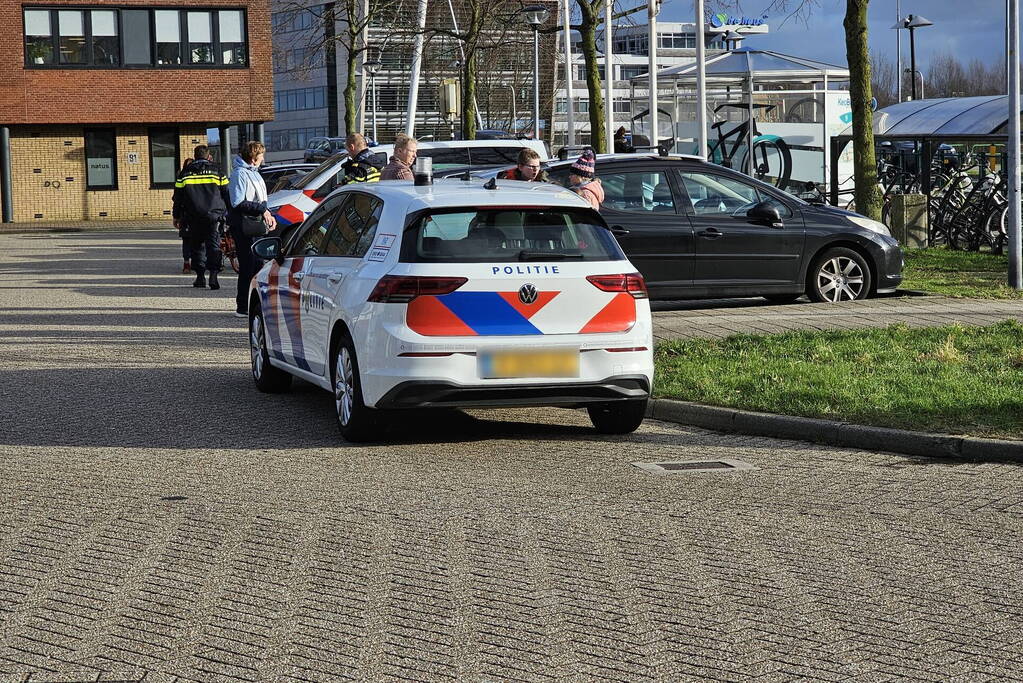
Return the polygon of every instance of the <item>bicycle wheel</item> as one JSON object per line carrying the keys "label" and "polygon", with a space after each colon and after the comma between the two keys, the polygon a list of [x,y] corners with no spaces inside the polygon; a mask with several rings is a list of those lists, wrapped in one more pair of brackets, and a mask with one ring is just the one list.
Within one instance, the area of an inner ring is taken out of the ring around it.
{"label": "bicycle wheel", "polygon": [[[755,139],[753,146],[753,158],[754,162],[753,175],[759,180],[784,188],[790,179],[792,166],[791,152],[786,142],[778,136],[766,135]],[[748,172],[747,156],[744,154],[742,162],[738,170]]]}

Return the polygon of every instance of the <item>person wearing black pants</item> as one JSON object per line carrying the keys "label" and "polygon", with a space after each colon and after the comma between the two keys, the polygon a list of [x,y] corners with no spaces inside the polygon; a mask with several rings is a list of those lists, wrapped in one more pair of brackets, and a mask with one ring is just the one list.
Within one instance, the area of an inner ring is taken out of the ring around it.
{"label": "person wearing black pants", "polygon": [[210,159],[207,145],[198,145],[194,151],[194,161],[183,169],[176,180],[173,196],[173,215],[175,227],[187,226],[190,247],[191,267],[196,276],[193,287],[205,288],[207,284],[205,273],[209,270],[209,285],[212,290],[219,289],[218,275],[222,264],[217,225],[227,212],[229,203],[228,179],[221,174],[219,168]]}
{"label": "person wearing black pants", "polygon": [[261,216],[268,232],[276,227],[276,220],[267,209],[267,192],[265,183],[257,170],[264,160],[265,146],[257,141],[249,141],[243,145],[234,161],[229,183],[230,207],[228,214],[228,225],[235,242],[239,265],[235,316],[240,317],[248,317],[248,294],[251,281],[261,263],[253,254],[251,250],[252,243],[259,236],[248,236],[242,233],[242,216],[257,217]]}

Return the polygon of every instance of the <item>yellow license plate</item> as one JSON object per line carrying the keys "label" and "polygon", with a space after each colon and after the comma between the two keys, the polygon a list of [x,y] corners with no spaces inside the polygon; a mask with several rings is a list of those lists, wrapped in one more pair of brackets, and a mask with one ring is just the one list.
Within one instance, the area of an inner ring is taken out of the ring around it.
{"label": "yellow license plate", "polygon": [[527,351],[507,351],[481,352],[479,358],[480,372],[481,378],[572,377],[579,377],[579,352],[574,349],[569,350]]}

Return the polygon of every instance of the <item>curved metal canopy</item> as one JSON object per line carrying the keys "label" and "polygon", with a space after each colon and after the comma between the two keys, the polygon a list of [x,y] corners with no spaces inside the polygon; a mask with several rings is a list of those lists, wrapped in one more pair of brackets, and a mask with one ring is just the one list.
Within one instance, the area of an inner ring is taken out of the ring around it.
{"label": "curved metal canopy", "polygon": [[[746,80],[752,77],[755,82],[783,81],[817,81],[826,76],[830,79],[841,80],[850,78],[848,68],[840,66],[771,51],[742,48],[716,55],[705,60],[705,72],[708,82]],[[697,66],[693,63],[666,68],[658,72],[658,79],[676,80],[682,82],[695,81]],[[648,78],[645,74],[631,80],[641,83]]]}
{"label": "curved metal canopy", "polygon": [[[1003,95],[945,98],[910,101],[892,105],[874,113],[873,130],[875,135],[898,136],[942,136],[988,134],[1002,132],[1008,121],[1008,97]],[[852,135],[851,125],[841,135]]]}

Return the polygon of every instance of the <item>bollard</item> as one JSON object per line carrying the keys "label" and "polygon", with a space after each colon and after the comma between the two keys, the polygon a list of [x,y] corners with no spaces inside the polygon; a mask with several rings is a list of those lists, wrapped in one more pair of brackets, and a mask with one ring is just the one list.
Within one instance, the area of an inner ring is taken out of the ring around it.
{"label": "bollard", "polygon": [[890,223],[889,227],[894,238],[898,240],[901,246],[905,248],[924,248],[928,246],[928,230],[927,197],[922,194],[897,194],[892,196],[891,202]]}

